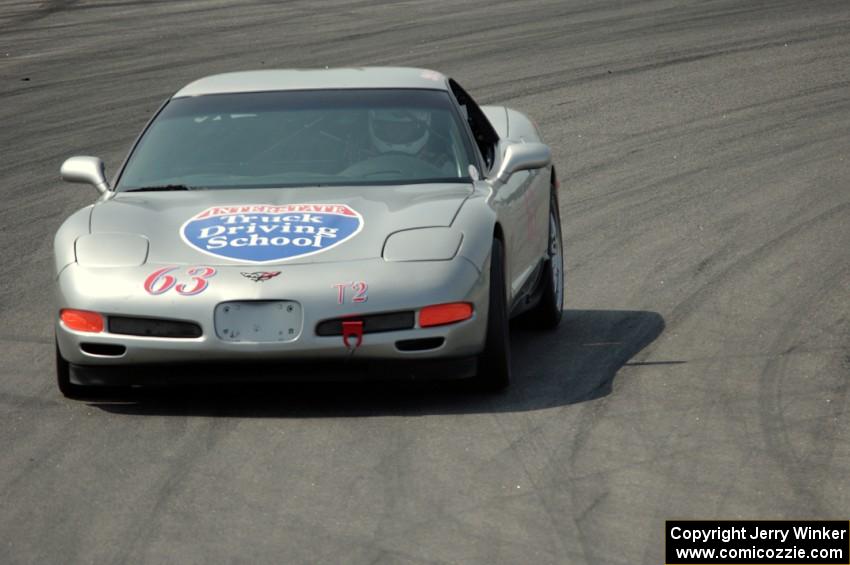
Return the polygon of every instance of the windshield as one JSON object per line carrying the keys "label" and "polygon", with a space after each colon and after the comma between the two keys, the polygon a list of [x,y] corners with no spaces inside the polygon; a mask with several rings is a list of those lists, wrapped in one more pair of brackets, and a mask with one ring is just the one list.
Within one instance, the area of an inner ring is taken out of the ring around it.
{"label": "windshield", "polygon": [[446,92],[434,90],[396,89],[351,89],[227,94],[172,99],[158,115],[132,153],[118,183],[117,191],[180,188],[249,188],[336,185],[367,185],[470,181],[473,151]]}

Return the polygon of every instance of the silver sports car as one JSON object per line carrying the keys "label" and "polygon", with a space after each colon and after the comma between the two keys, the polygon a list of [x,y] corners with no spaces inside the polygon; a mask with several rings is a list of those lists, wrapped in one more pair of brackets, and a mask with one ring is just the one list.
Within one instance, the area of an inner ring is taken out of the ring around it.
{"label": "silver sports car", "polygon": [[71,157],[61,167],[63,180],[93,184],[101,197],[65,220],[55,236],[57,377],[60,390],[68,397],[83,394],[87,386],[230,380],[388,378],[474,378],[482,388],[503,389],[510,381],[509,318],[522,314],[539,327],[553,328],[560,321],[563,297],[563,258],[555,170],[535,124],[521,112],[501,106],[479,106],[454,80],[431,70],[403,68],[250,71],[212,76],[190,83],[167,101],[144,129],[111,183],[106,180],[103,162],[96,157]]}

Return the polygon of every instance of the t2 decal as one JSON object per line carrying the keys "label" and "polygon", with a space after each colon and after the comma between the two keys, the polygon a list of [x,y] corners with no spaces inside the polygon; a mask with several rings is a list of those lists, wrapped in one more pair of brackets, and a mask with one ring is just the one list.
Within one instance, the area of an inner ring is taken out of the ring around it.
{"label": "t2 decal", "polygon": [[346,303],[347,299],[347,289],[351,288],[352,294],[350,301],[352,303],[365,303],[368,299],[368,284],[364,281],[353,281],[355,282],[339,283],[332,286],[337,289],[337,299],[339,305]]}

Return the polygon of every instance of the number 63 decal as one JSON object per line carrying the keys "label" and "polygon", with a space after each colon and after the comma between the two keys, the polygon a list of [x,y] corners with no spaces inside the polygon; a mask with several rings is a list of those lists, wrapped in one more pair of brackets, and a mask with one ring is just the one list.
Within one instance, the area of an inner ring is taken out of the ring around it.
{"label": "number 63 decal", "polygon": [[209,284],[208,279],[216,274],[216,269],[212,267],[202,266],[187,267],[186,274],[191,279],[187,282],[178,282],[178,277],[170,273],[180,268],[174,265],[156,270],[147,277],[144,283],[145,290],[152,295],[161,295],[174,288],[177,293],[186,296],[191,296],[199,294],[205,290]]}

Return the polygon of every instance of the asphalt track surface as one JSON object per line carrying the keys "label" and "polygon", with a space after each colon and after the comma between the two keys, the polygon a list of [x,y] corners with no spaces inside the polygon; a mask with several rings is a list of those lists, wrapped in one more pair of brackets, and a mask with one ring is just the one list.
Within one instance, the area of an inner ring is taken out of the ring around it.
{"label": "asphalt track surface", "polygon": [[[0,518],[0,561],[7,563],[300,563],[661,563],[665,518],[848,518],[850,499],[850,5],[847,1],[601,0],[486,2],[238,2],[56,2],[0,1]],[[481,103],[503,103],[525,110],[538,121],[558,164],[568,275],[565,323],[551,335],[513,328],[515,385],[504,395],[480,395],[456,386],[297,386],[166,391],[118,399],[64,400],[53,384],[52,235],[65,216],[95,199],[94,188],[58,182],[60,162],[70,154],[100,154],[114,172],[135,135],[162,100],[191,79],[218,72],[253,68],[369,65],[427,66],[454,75]]]}

